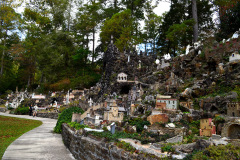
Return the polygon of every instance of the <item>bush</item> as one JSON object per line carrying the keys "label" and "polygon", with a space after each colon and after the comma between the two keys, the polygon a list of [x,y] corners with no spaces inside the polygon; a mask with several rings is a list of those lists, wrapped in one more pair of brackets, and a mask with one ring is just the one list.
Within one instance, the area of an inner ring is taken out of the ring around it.
{"label": "bush", "polygon": [[130,138],[134,139],[139,138],[139,135],[136,133],[130,134],[132,133],[120,132],[115,132],[115,134],[113,134],[109,131],[105,131],[103,132],[88,132],[88,133],[97,137],[105,138],[107,142],[108,141],[116,141],[120,138]]}
{"label": "bush", "polygon": [[164,152],[172,152],[172,154],[175,150],[172,146],[171,144],[168,144],[164,145],[162,148],[161,146],[161,151]]}
{"label": "bush", "polygon": [[224,159],[239,160],[240,158],[240,147],[238,146],[234,146],[230,144],[229,144],[225,146],[211,146],[202,151],[198,152],[194,155],[193,155],[192,159],[194,160],[205,159],[213,159],[226,160]]}
{"label": "bush", "polygon": [[14,113],[14,114],[21,115],[25,115],[29,114],[29,108],[24,106],[21,106],[17,108],[16,109]]}
{"label": "bush", "polygon": [[59,133],[63,132],[62,131],[62,128],[61,127],[62,123],[67,123],[71,122],[73,112],[74,113],[82,113],[84,112],[81,108],[77,107],[70,107],[70,108],[63,110],[63,112],[59,115],[57,123],[54,129],[54,132]]}
{"label": "bush", "polygon": [[120,148],[125,149],[123,150],[128,151],[132,153],[136,151],[136,147],[135,149],[131,144],[124,141],[121,141],[117,142],[114,144]]}
{"label": "bush", "polygon": [[71,122],[67,124],[72,128],[75,128],[77,130],[85,128],[89,128],[89,126],[87,125],[82,125],[76,122]]}
{"label": "bush", "polygon": [[133,126],[137,125],[136,126],[137,132],[142,132],[144,128],[144,125],[150,125],[150,122],[148,121],[144,121],[143,119],[139,118],[135,118],[131,120],[129,120],[129,124]]}

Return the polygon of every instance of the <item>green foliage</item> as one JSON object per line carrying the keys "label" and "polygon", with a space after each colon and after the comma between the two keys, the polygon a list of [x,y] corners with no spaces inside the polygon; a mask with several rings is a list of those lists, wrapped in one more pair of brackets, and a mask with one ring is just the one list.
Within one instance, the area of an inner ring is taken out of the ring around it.
{"label": "green foliage", "polygon": [[132,153],[134,153],[136,151],[136,147],[135,149],[131,144],[124,141],[117,141],[119,142],[115,142],[115,145],[119,147],[120,148],[125,149],[123,150],[128,151]]}
{"label": "green foliage", "polygon": [[224,123],[225,122],[225,118],[220,116],[216,116],[214,119],[215,122],[218,123]]}
{"label": "green foliage", "polygon": [[89,134],[99,137],[105,138],[107,141],[116,141],[120,138],[134,138],[138,137],[138,134],[136,133],[130,134],[132,133],[120,132],[115,132],[115,134],[112,134],[112,133],[108,131],[103,131],[105,132],[89,132]]}
{"label": "green foliage", "polygon": [[172,146],[171,144],[165,144],[161,147],[161,151],[164,152],[170,152],[174,153],[175,151],[175,150]]}
{"label": "green foliage", "polygon": [[70,108],[63,110],[64,111],[60,114],[59,115],[57,123],[54,129],[54,132],[59,133],[61,133],[62,129],[62,123],[67,123],[71,122],[72,118],[72,114],[75,113],[82,113],[84,112],[81,108],[77,107],[70,107]]}
{"label": "green foliage", "polygon": [[200,55],[200,58],[204,59],[205,57],[205,52],[203,50]]}
{"label": "green foliage", "polygon": [[135,118],[131,120],[129,120],[129,124],[133,126],[136,126],[137,130],[137,132],[142,132],[144,128],[144,125],[150,125],[150,122],[148,121],[144,121],[143,119],[139,118]]}
{"label": "green foliage", "polygon": [[206,159],[206,160],[213,159],[223,160],[227,159],[236,160],[240,159],[240,147],[238,146],[234,146],[230,144],[229,144],[225,146],[224,145],[212,146],[210,146],[204,150],[196,153],[192,158],[193,160]]}
{"label": "green foliage", "polygon": [[76,122],[71,122],[67,124],[72,128],[76,129],[77,130],[85,128],[89,128],[89,126],[87,125],[82,125]]}
{"label": "green foliage", "polygon": [[29,112],[29,108],[24,106],[19,106],[19,107],[15,109],[14,113],[18,115],[27,115]]}
{"label": "green foliage", "polygon": [[173,24],[168,30],[166,37],[167,38],[171,41],[175,43],[177,43],[179,40],[182,44],[183,43],[186,41],[186,38],[191,38],[191,36],[186,36],[193,32],[193,27],[194,23],[195,23],[193,19],[189,19],[191,20],[186,20],[184,21],[180,24]]}
{"label": "green foliage", "polygon": [[134,19],[131,15],[131,10],[125,10],[112,16],[112,18],[105,21],[101,29],[101,31],[100,35],[102,43],[106,45],[105,47],[107,47],[108,44],[110,44],[111,38],[112,35],[114,43],[120,51],[122,51],[125,49],[123,48],[128,49],[132,47],[132,45],[137,44],[141,41],[140,40],[137,36],[134,36],[133,34],[136,28],[137,31],[137,25],[138,24],[134,23]]}
{"label": "green foliage", "polygon": [[[219,25],[220,30],[219,31],[216,36],[217,36],[218,40],[226,39],[230,37],[235,31],[239,30],[240,26],[240,18],[239,20],[240,14],[240,2],[238,1],[231,0],[229,1],[221,0],[217,0],[219,7],[221,7],[220,20],[221,23]],[[221,1],[220,3],[218,2]],[[223,2],[224,1],[226,2]]]}

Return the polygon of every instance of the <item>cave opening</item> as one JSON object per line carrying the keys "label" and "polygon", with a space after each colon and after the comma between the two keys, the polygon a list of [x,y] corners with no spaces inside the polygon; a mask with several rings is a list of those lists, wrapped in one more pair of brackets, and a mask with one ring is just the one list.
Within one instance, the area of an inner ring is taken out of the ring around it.
{"label": "cave opening", "polygon": [[128,94],[131,89],[131,86],[129,85],[124,85],[121,87],[120,94]]}
{"label": "cave opening", "polygon": [[240,139],[240,124],[231,124],[233,125],[229,126],[228,131],[228,137],[231,139]]}

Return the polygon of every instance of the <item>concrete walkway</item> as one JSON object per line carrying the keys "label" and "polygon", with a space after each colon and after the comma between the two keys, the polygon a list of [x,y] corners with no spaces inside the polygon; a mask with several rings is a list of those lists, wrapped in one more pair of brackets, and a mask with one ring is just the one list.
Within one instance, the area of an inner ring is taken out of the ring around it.
{"label": "concrete walkway", "polygon": [[35,117],[34,119],[32,116],[20,115],[14,115],[2,113],[0,111],[0,115],[20,118],[33,119],[42,121],[43,123],[42,125],[24,134],[13,142],[6,150],[2,158],[2,160],[70,160],[74,159],[71,153],[67,150],[62,141],[62,137],[61,134],[57,134],[53,133],[53,128],[55,127],[57,120],[45,118]]}

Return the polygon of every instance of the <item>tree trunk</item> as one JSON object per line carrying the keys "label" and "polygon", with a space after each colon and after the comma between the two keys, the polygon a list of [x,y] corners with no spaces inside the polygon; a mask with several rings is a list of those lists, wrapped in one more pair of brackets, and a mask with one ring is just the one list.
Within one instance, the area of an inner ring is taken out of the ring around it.
{"label": "tree trunk", "polygon": [[94,62],[94,58],[95,50],[95,27],[93,27],[93,43],[92,56],[92,64]]}
{"label": "tree trunk", "polygon": [[4,37],[4,45],[2,53],[1,64],[1,70],[0,74],[2,77],[3,73],[4,61],[5,50],[6,44],[6,37]]}
{"label": "tree trunk", "polygon": [[197,42],[198,38],[198,24],[197,9],[197,5],[196,0],[192,0],[192,15],[195,22],[193,29],[193,42]]}
{"label": "tree trunk", "polygon": [[114,8],[116,11],[117,7],[117,0],[114,0]]}

